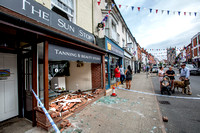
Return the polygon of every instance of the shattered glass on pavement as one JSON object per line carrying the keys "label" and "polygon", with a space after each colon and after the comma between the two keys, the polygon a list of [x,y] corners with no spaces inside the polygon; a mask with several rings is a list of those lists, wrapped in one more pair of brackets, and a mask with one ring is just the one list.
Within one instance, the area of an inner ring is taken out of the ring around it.
{"label": "shattered glass on pavement", "polygon": [[128,101],[128,99],[125,99],[117,97],[105,96],[101,98],[95,102],[94,103],[94,104],[99,103],[110,104],[114,104],[123,103]]}

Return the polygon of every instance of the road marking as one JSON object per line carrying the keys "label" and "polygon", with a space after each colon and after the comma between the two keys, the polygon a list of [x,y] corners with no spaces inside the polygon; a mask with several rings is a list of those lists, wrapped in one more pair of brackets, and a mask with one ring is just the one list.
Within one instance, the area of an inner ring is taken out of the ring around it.
{"label": "road marking", "polygon": [[176,96],[172,96],[157,94],[151,93],[139,91],[133,90],[129,90],[122,88],[118,88],[118,89],[132,92],[136,92],[137,93],[149,95],[158,96],[172,98],[183,99],[196,100],[200,100],[200,97],[184,97]]}

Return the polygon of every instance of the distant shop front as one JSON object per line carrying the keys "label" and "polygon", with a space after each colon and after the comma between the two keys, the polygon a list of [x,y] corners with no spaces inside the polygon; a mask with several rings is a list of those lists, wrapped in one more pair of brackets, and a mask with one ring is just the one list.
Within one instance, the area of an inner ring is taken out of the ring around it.
{"label": "distant shop front", "polygon": [[130,64],[131,68],[132,70],[133,68],[133,72],[134,71],[133,67],[134,68],[133,60],[132,62],[132,57],[131,53],[127,52],[129,51],[124,50],[124,69],[128,69],[127,68]]}
{"label": "distant shop front", "polygon": [[109,38],[105,37],[105,48],[107,52],[107,53],[105,57],[105,67],[106,83],[106,89],[110,89],[109,88],[116,83],[114,72],[115,67],[116,69],[117,64],[118,66],[123,65],[124,51],[123,49],[111,40]]}

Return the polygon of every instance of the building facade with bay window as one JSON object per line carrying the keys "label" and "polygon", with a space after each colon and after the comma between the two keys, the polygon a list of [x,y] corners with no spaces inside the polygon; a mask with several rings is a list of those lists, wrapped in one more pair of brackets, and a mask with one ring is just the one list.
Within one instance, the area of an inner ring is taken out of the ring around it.
{"label": "building facade with bay window", "polygon": [[[40,4],[32,0],[18,0],[14,1],[10,0],[0,0],[0,32],[1,36],[0,45],[0,72],[0,83],[1,89],[0,98],[4,104],[2,105],[3,109],[0,113],[0,121],[6,120],[15,116],[24,117],[32,121],[34,126],[36,123],[36,119],[33,109],[39,105],[32,93],[33,89],[48,111],[50,101],[66,93],[71,93],[79,90],[84,91],[88,90],[93,91],[97,89],[102,89],[101,95],[105,95],[105,57],[106,51],[94,44],[96,38],[89,32],[89,28],[86,30],[73,23],[77,21],[76,16],[73,16],[76,12],[74,8],[74,3],[70,5],[71,0],[67,0],[68,4],[65,8],[63,5],[56,4],[54,0],[49,3],[48,2]],[[62,8],[66,9],[67,16],[62,15]],[[45,7],[53,6],[52,11]],[[63,2],[67,2],[64,0],[60,1]]]}

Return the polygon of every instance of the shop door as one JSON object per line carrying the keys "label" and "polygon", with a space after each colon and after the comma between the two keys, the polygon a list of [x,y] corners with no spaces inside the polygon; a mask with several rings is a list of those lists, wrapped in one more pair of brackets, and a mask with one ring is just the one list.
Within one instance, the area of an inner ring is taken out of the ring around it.
{"label": "shop door", "polygon": [[14,54],[0,53],[0,99],[1,103],[0,116],[0,122],[2,121],[18,115],[18,87],[17,68],[17,54]]}
{"label": "shop door", "polygon": [[110,80],[109,75],[110,77],[109,64],[108,57],[105,57],[105,73],[106,79],[105,77],[106,81],[106,89],[109,89],[110,87]]}
{"label": "shop door", "polygon": [[32,88],[32,61],[31,52],[27,53],[23,55],[24,59],[24,86],[23,84],[24,88],[24,93],[25,91],[24,96],[24,115],[27,119],[32,120],[32,90],[31,92]]}

